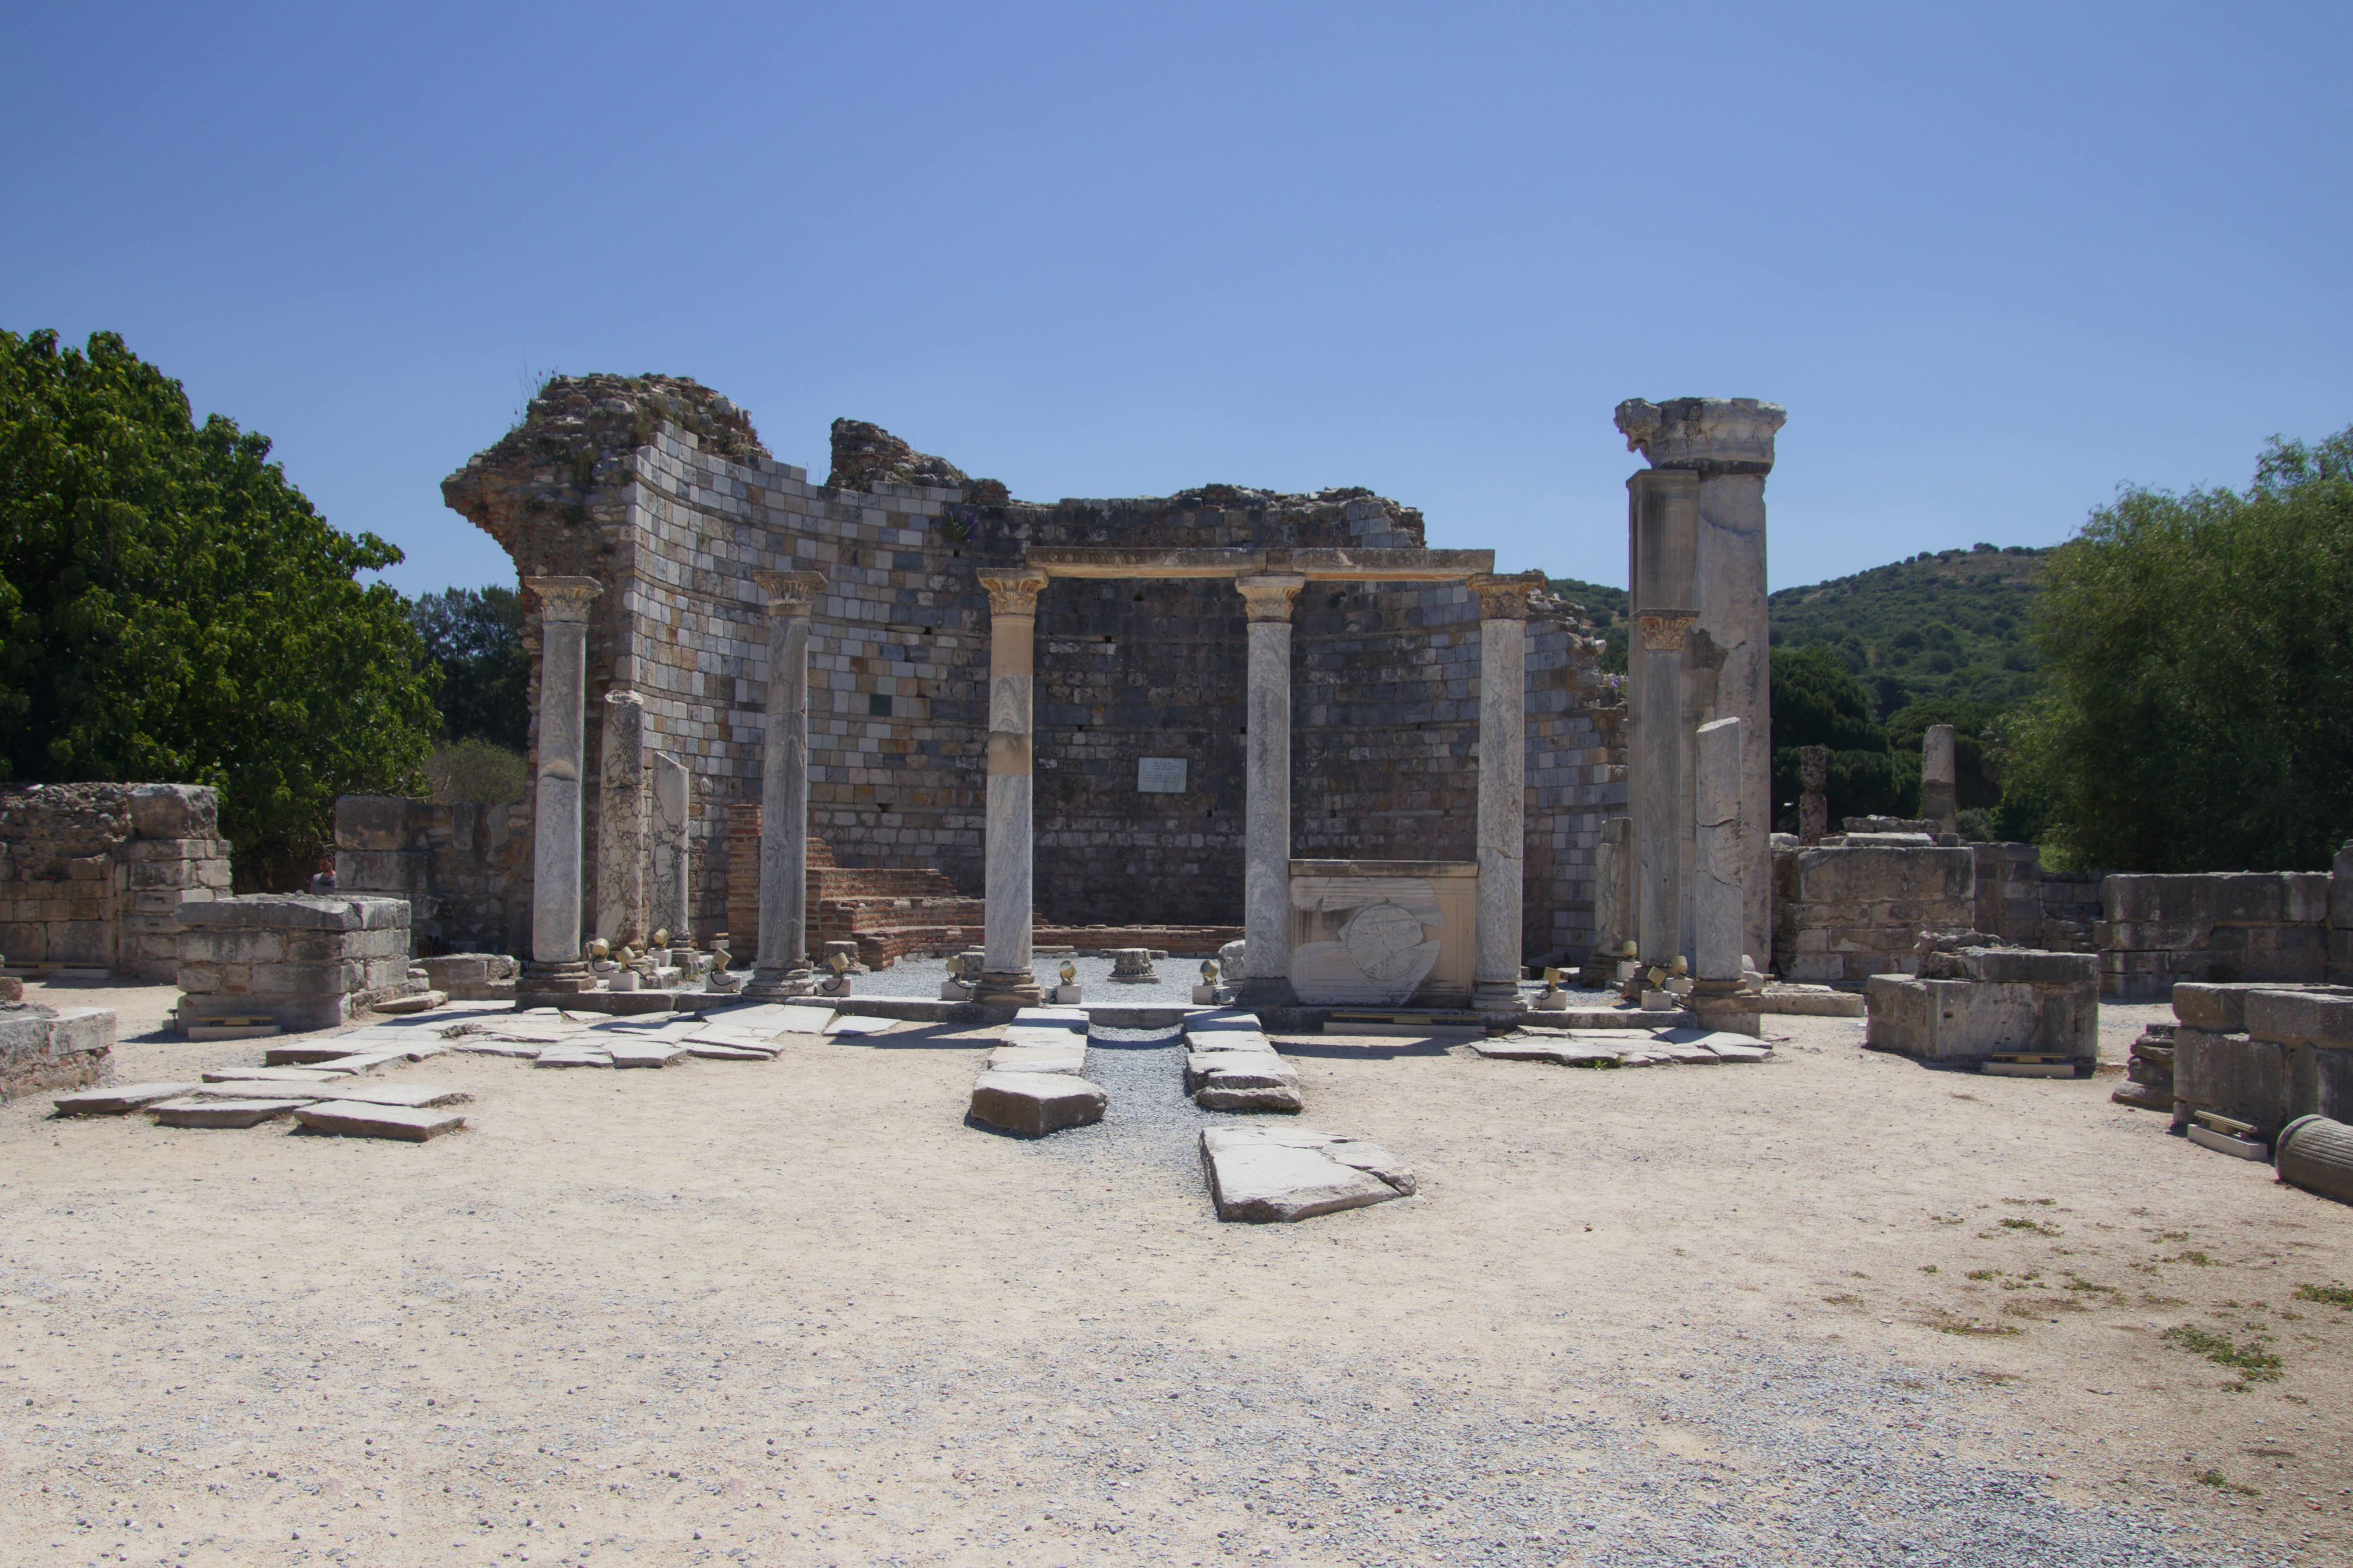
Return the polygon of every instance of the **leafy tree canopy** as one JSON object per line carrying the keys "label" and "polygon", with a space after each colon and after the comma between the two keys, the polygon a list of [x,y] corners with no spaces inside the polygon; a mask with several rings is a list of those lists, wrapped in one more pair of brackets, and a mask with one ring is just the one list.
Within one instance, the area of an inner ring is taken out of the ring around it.
{"label": "leafy tree canopy", "polygon": [[[1826,650],[1811,647],[1798,650],[1772,649],[1769,673],[1775,820],[1779,830],[1795,831],[1802,780],[1799,748],[1819,744],[1830,750],[1826,794],[1832,829],[1847,816],[1902,815],[1908,811],[1885,730],[1871,717],[1871,698],[1858,679]],[[1916,763],[1912,799],[1916,799]]]}
{"label": "leafy tree canopy", "polygon": [[530,661],[522,645],[523,614],[518,592],[494,584],[476,591],[454,588],[422,595],[409,605],[409,614],[428,658],[440,668],[439,706],[442,739],[453,742],[480,738],[519,754],[528,746]]}
{"label": "leafy tree canopy", "polygon": [[60,351],[55,332],[0,333],[0,779],[207,783],[221,789],[223,830],[235,843],[240,886],[298,886],[332,829],[333,797],[347,791],[417,790],[435,715],[418,640],[391,588],[358,584],[356,574],[402,559],[385,541],[333,530],[268,458],[269,442],[216,414],[196,426],[182,386],[132,354],[115,333],[92,333],[85,352]]}
{"label": "leafy tree canopy", "polygon": [[2273,440],[2247,491],[2126,489],[2048,561],[2034,623],[2047,690],[2015,728],[2004,784],[2047,816],[2046,841],[2073,864],[2147,872],[2325,868],[2353,825],[2353,428],[2312,446]]}

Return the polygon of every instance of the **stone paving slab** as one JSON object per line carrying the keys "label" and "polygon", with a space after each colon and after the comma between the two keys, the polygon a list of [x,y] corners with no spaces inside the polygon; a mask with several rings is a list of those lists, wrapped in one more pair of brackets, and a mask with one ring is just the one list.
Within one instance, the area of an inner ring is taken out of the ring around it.
{"label": "stone paving slab", "polygon": [[610,1054],[614,1068],[665,1068],[690,1058],[690,1047],[674,1042],[659,1041],[636,1044],[615,1044]]}
{"label": "stone paving slab", "polygon": [[261,1121],[293,1112],[316,1100],[266,1099],[213,1100],[192,1098],[162,1101],[146,1108],[160,1126],[214,1129],[251,1127]]}
{"label": "stone paving slab", "polygon": [[[228,1080],[202,1083],[183,1099],[200,1100],[266,1100],[308,1101],[325,1098],[329,1092],[315,1082],[288,1082],[274,1080]],[[334,1092],[339,1094],[357,1087],[345,1079]]]}
{"label": "stone paving slab", "polygon": [[1262,1223],[1293,1221],[1412,1195],[1418,1190],[1414,1174],[1378,1145],[1340,1135],[1262,1126],[1206,1128],[1201,1134],[1200,1152],[1210,1195],[1221,1220]]}
{"label": "stone paving slab", "polygon": [[823,1026],[821,1033],[828,1037],[875,1037],[902,1032],[913,1026],[910,1021],[881,1017],[838,1014]]}
{"label": "stone paving slab", "polygon": [[453,1052],[517,1058],[531,1058],[554,1047],[554,1042],[543,1043],[478,1037],[462,1039],[452,1044]]}
{"label": "stone paving slab", "polygon": [[1086,1062],[1086,1047],[1014,1045],[998,1045],[987,1058],[987,1070],[1060,1073],[1082,1077]]}
{"label": "stone paving slab", "polygon": [[188,1095],[202,1086],[193,1082],[156,1082],[107,1087],[55,1097],[52,1101],[56,1113],[61,1116],[119,1114]]}
{"label": "stone paving slab", "polygon": [[690,1055],[707,1059],[770,1061],[777,1053],[774,1048],[741,1047],[695,1039],[685,1043],[685,1048]]}
{"label": "stone paving slab", "polygon": [[534,1068],[610,1068],[613,1064],[610,1055],[604,1050],[572,1047],[553,1047],[540,1052],[533,1060]]}
{"label": "stone paving slab", "polygon": [[227,1081],[262,1080],[294,1083],[316,1083],[335,1081],[353,1076],[346,1070],[324,1067],[310,1068],[284,1068],[255,1067],[204,1072],[201,1076],[206,1085]]}
{"label": "stone paving slab", "polygon": [[467,1120],[461,1115],[444,1110],[429,1110],[331,1100],[297,1111],[297,1120],[304,1128],[322,1133],[392,1139],[421,1142],[464,1128]]}
{"label": "stone paving slab", "polygon": [[1107,1105],[1107,1093],[1100,1087],[1081,1078],[1060,1073],[984,1071],[975,1081],[968,1111],[976,1121],[1023,1137],[1042,1137],[1058,1131],[1101,1121]]}

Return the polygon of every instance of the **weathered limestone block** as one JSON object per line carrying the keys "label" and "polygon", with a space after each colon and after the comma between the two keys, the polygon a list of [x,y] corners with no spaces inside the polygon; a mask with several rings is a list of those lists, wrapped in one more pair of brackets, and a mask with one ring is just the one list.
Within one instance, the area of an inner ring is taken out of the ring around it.
{"label": "weathered limestone block", "polygon": [[427,987],[406,978],[410,905],[402,900],[337,896],[252,895],[185,903],[181,908],[180,1019],[184,1026],[211,1017],[267,1015],[282,1029],[294,1032],[335,1026],[376,1001]]}
{"label": "weathered limestone block", "polygon": [[1995,1054],[2063,1056],[2080,1065],[2097,1059],[2097,967],[2090,956],[1973,947],[1943,956],[1942,973],[1958,969],[1958,978],[1921,978],[1893,974],[1873,975],[1866,984],[1866,1046],[1933,1062],[1981,1063]]}
{"label": "weathered limestone block", "polygon": [[58,1096],[52,1103],[58,1116],[100,1115],[121,1114],[161,1101],[186,1097],[202,1086],[195,1082],[157,1082],[116,1086]]}
{"label": "weathered limestone block", "polygon": [[2174,1089],[2178,1118],[2203,1110],[2251,1124],[2261,1140],[2267,1142],[2291,1116],[2289,1047],[2243,1034],[2213,1032],[2184,1026],[2176,1030]]}
{"label": "weathered limestone block", "polygon": [[0,1003],[0,1102],[48,1090],[81,1089],[100,1083],[110,1068],[116,1026],[116,1013],[107,1008],[55,1008],[42,1004]]}
{"label": "weathered limestone block", "polygon": [[341,1100],[303,1107],[296,1111],[296,1119],[303,1127],[318,1132],[423,1142],[465,1127],[465,1116],[445,1110],[365,1103]]}
{"label": "weathered limestone block", "polygon": [[975,1080],[968,1110],[974,1120],[1019,1136],[1039,1138],[1059,1131],[1100,1121],[1107,1106],[1107,1094],[1099,1086],[1071,1074],[1052,1072],[1012,1072],[989,1070]]}
{"label": "weathered limestone block", "polygon": [[1413,1173],[1386,1151],[1368,1142],[1300,1129],[1264,1127],[1210,1127],[1202,1132],[1200,1151],[1209,1194],[1222,1221],[1286,1222],[1413,1195],[1418,1189]]}

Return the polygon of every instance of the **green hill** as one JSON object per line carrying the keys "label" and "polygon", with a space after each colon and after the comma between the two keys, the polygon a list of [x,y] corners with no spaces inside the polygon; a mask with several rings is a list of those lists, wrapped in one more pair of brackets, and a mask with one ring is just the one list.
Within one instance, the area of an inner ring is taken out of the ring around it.
{"label": "green hill", "polygon": [[[1775,592],[1767,600],[1773,645],[1792,649],[1819,645],[1860,679],[1872,694],[1875,718],[1883,721],[1913,702],[1935,700],[2007,707],[2029,696],[2035,681],[2035,656],[2024,632],[2045,549],[1980,546],[1928,553],[1829,582]],[[1594,626],[1609,642],[1604,668],[1624,670],[1628,602],[1626,590],[1569,579],[1552,579],[1552,591],[1584,607]]]}

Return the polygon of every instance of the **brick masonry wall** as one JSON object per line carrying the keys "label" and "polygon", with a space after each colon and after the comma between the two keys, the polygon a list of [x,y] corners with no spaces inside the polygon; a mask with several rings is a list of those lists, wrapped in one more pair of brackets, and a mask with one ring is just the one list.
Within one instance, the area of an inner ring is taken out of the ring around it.
{"label": "brick masonry wall", "polygon": [[[607,584],[589,622],[588,836],[593,845],[602,694],[619,686],[645,695],[648,745],[681,755],[696,778],[692,911],[699,937],[725,928],[737,952],[749,953],[756,859],[744,865],[740,808],[757,804],[766,682],[766,621],[751,574],[757,568],[818,570],[829,581],[812,615],[809,829],[848,867],[935,868],[965,897],[980,895],[988,614],[976,570],[1018,564],[1029,545],[1421,546],[1419,514],[1359,490],[1291,497],[1218,486],[1166,499],[972,505],[966,489],[879,483],[870,491],[828,489],[746,444],[747,425],[693,429],[542,401],[529,423],[444,484],[451,503],[501,541],[524,574],[580,573]],[[1056,581],[1039,599],[1035,905],[1041,919],[1073,923],[1228,925],[1240,919],[1244,626],[1240,597],[1227,583]],[[1466,590],[1311,584],[1295,624],[1294,854],[1469,858],[1475,782],[1477,622]],[[1538,622],[1530,634],[1527,948],[1532,956],[1576,947],[1590,929],[1592,848],[1601,816],[1624,808],[1622,762],[1584,642],[1562,624]],[[1137,793],[1134,762],[1145,755],[1186,758],[1188,789],[1178,796]],[[525,638],[537,657],[536,608]]]}
{"label": "brick masonry wall", "polygon": [[178,904],[227,895],[231,883],[228,843],[217,837],[217,795],[210,787],[175,784],[69,784],[0,789],[0,953],[11,965],[93,966],[161,983],[172,980],[178,956]]}

